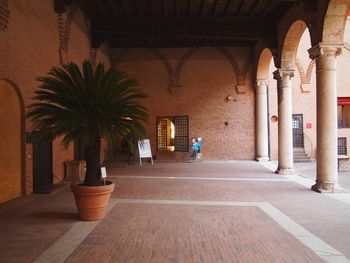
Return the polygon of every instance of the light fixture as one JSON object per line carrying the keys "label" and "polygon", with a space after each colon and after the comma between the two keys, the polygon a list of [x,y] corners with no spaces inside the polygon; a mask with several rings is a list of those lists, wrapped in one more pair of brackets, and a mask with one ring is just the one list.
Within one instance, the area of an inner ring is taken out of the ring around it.
{"label": "light fixture", "polygon": [[236,101],[236,100],[232,95],[228,95],[225,99],[227,102],[232,101]]}

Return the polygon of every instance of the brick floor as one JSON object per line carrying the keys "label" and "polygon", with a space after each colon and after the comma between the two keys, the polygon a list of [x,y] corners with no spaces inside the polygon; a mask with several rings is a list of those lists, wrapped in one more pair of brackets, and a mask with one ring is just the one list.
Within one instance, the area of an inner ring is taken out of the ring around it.
{"label": "brick floor", "polygon": [[[141,200],[158,200],[267,202],[287,216],[296,223],[346,256],[350,259],[350,205],[317,193],[273,173],[253,161],[226,163],[164,164],[146,165],[142,168],[136,165],[109,169],[110,178],[116,182],[116,189],[112,196],[113,200],[120,199],[138,199],[141,203],[129,204],[117,203],[103,220],[80,242],[71,255],[67,255],[67,262],[250,262],[322,262],[320,258],[294,236],[282,228],[269,216],[257,207],[240,207],[184,205],[146,204]],[[68,188],[54,195],[45,195],[28,199],[22,199],[0,206],[0,262],[32,262],[39,257],[68,232],[84,223],[77,220],[75,204]]]}
{"label": "brick floor", "polygon": [[282,229],[270,218],[256,207],[206,207],[173,205],[169,206],[160,205],[118,204],[113,209],[105,220],[100,224],[93,231],[75,251],[66,262],[93,262],[98,257],[102,262],[287,262],[322,262],[315,254]]}

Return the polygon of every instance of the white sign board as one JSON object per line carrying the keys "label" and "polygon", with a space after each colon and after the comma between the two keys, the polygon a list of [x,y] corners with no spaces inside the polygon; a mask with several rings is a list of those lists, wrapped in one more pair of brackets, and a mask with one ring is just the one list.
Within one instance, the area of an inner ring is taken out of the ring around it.
{"label": "white sign board", "polygon": [[107,176],[106,167],[101,167],[101,178],[107,178]]}
{"label": "white sign board", "polygon": [[152,156],[150,143],[149,139],[138,140],[138,146],[140,158],[151,158]]}
{"label": "white sign board", "polygon": [[151,158],[152,165],[153,165],[153,161],[151,149],[150,140],[148,139],[138,140],[138,147],[140,160],[140,164],[142,167],[142,163],[141,159],[144,158]]}

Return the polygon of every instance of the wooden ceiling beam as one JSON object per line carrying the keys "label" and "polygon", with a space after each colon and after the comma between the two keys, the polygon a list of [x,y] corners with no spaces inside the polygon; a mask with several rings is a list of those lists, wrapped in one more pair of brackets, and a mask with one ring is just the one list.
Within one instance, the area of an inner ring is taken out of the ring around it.
{"label": "wooden ceiling beam", "polygon": [[239,23],[237,21],[233,23],[229,23],[225,21],[210,21],[199,23],[196,21],[184,21],[166,22],[142,21],[131,23],[127,21],[122,22],[120,18],[117,23],[110,23],[108,28],[102,24],[98,24],[92,20],[91,24],[92,36],[103,41],[111,37],[117,37],[121,38],[130,37],[149,36],[153,37],[186,36],[203,36],[251,40],[262,40],[268,38],[274,38],[274,35],[276,26],[259,22],[248,22],[246,21]]}
{"label": "wooden ceiling beam", "polygon": [[125,2],[123,1],[125,0],[119,0],[120,4],[124,10],[127,15],[128,16],[132,16],[131,10],[129,9],[127,5],[129,5]]}
{"label": "wooden ceiling beam", "polygon": [[163,0],[163,4],[164,16],[167,17],[168,15],[168,0]]}
{"label": "wooden ceiling beam", "polygon": [[144,10],[142,4],[139,2],[143,0],[135,0],[135,4],[137,9],[137,12],[140,17],[143,17],[144,15]]}
{"label": "wooden ceiling beam", "polygon": [[214,17],[216,14],[216,12],[218,0],[214,0],[212,7],[211,13]]}
{"label": "wooden ceiling beam", "polygon": [[252,17],[244,16],[240,17],[234,16],[218,16],[214,17],[210,16],[190,16],[192,17],[184,16],[180,17],[176,16],[160,17],[162,16],[144,16],[142,17],[130,17],[100,18],[96,18],[92,19],[92,22],[100,26],[104,26],[107,28],[113,24],[124,23],[137,23],[160,22],[158,23],[167,22],[171,23],[180,22],[195,22],[199,23],[206,22],[218,23],[222,22],[229,23],[246,23],[249,25],[253,23],[257,25],[264,25],[268,26],[270,25],[274,25],[276,21],[270,18]]}
{"label": "wooden ceiling beam", "polygon": [[178,0],[174,0],[175,8],[174,6],[175,14],[176,16],[180,16],[180,3],[178,3]]}
{"label": "wooden ceiling beam", "polygon": [[239,16],[242,8],[245,0],[240,0],[240,2],[235,12],[235,15]]}
{"label": "wooden ceiling beam", "polygon": [[203,16],[204,14],[204,0],[201,0],[200,5],[200,15]]}
{"label": "wooden ceiling beam", "polygon": [[255,0],[255,1],[249,11],[248,14],[250,16],[254,15],[256,8],[258,4],[261,0]]}
{"label": "wooden ceiling beam", "polygon": [[190,17],[191,15],[191,0],[187,0],[187,13]]}
{"label": "wooden ceiling beam", "polygon": [[188,48],[195,47],[213,47],[234,46],[239,46],[250,47],[254,46],[256,42],[252,41],[244,41],[236,40],[224,41],[220,39],[216,40],[217,39],[205,38],[201,39],[197,38],[177,38],[169,42],[161,40],[151,39],[134,39],[130,41],[121,41],[117,39],[108,41],[109,45],[113,48],[180,48],[184,47]]}
{"label": "wooden ceiling beam", "polygon": [[[104,17],[108,17],[108,12],[109,12],[104,3],[101,2],[103,1],[93,1],[92,4],[94,6],[93,10],[96,12],[97,9],[97,13],[101,14]],[[100,16],[99,14],[98,16]]]}
{"label": "wooden ceiling beam", "polygon": [[273,0],[268,0],[267,4],[265,6],[265,10],[262,16],[262,17],[266,17],[266,15],[270,12],[271,8],[271,7]]}
{"label": "wooden ceiling beam", "polygon": [[224,11],[224,15],[227,16],[228,15],[231,3],[231,0],[227,0],[226,5]]}
{"label": "wooden ceiling beam", "polygon": [[115,16],[119,16],[120,14],[119,10],[118,9],[115,4],[115,1],[111,0],[107,0],[106,3],[108,9],[111,10],[112,15]]}

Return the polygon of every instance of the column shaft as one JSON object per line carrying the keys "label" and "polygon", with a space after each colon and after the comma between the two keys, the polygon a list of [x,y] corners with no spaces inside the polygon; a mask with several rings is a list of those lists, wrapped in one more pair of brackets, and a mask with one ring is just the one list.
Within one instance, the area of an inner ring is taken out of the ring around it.
{"label": "column shaft", "polygon": [[267,80],[257,80],[256,85],[256,92],[255,90],[256,98],[256,160],[261,161],[269,161],[268,152],[268,135],[267,102],[268,98],[267,97]]}
{"label": "column shaft", "polygon": [[317,173],[316,184],[312,186],[312,189],[319,192],[333,192],[338,189],[340,189],[338,185],[337,150],[337,92],[336,69],[336,58],[341,52],[341,47],[319,44],[309,50],[311,58],[316,59],[316,73],[317,85],[316,89],[317,99]]}
{"label": "column shaft", "polygon": [[281,174],[294,174],[293,165],[293,148],[292,125],[292,84],[291,79],[294,75],[294,70],[277,69],[274,73],[274,78],[277,79],[278,99],[278,168],[276,173]]}

